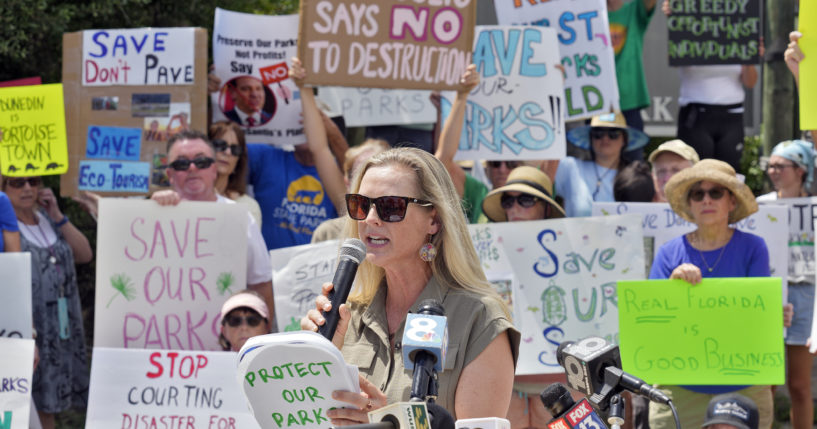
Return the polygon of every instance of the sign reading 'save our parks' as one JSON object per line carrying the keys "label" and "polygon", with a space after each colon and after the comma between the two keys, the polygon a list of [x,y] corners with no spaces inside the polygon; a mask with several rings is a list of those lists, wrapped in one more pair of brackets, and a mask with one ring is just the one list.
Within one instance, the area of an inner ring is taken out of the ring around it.
{"label": "sign reading 'save our parks'", "polygon": [[696,286],[680,280],[618,281],[619,334],[622,363],[624,370],[652,383],[672,385],[756,385],[784,383],[785,365],[783,339],[781,278],[719,278],[705,279]]}
{"label": "sign reading 'save our parks'", "polygon": [[32,378],[35,344],[34,340],[30,339],[6,338],[0,338],[0,398],[0,429],[29,429],[29,416],[31,400]]}
{"label": "sign reading 'save our parks'", "polygon": [[3,134],[0,138],[0,170],[4,176],[12,177],[54,175],[66,173],[68,166],[68,156],[62,83],[16,87],[0,88],[0,130]]}
{"label": "sign reading 'save our parks'", "polygon": [[29,252],[1,252],[0,257],[0,271],[3,275],[2,286],[0,286],[4,297],[0,304],[0,337],[19,338],[31,338],[33,322],[32,310],[31,275],[31,258]]}
{"label": "sign reading 'save our parks'", "polygon": [[249,220],[246,208],[239,204],[185,201],[174,207],[162,207],[153,201],[104,198],[99,202],[94,347],[104,347],[196,350],[220,350],[218,343],[221,304],[233,293],[246,288],[247,224]]}
{"label": "sign reading 'save our parks'", "polygon": [[315,85],[325,85],[414,89],[454,89],[471,60],[473,33],[476,17],[476,0],[453,0],[442,2],[409,2],[394,0],[362,3],[346,0],[301,0],[298,54],[307,72],[305,83]]}
{"label": "sign reading 'save our parks'", "polygon": [[701,0],[669,0],[671,13],[667,18],[669,33],[669,62],[671,66],[727,64],[756,64],[760,62],[760,38],[762,37],[761,0],[725,0],[721,1]]}

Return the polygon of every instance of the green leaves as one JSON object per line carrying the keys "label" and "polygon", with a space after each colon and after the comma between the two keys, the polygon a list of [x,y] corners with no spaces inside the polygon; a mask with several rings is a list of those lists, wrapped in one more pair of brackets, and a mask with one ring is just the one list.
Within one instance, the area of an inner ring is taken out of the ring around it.
{"label": "green leaves", "polygon": [[136,290],[129,276],[125,274],[115,274],[110,279],[112,288],[117,291],[107,303],[106,308],[108,308],[114,299],[121,294],[128,302],[136,298]]}

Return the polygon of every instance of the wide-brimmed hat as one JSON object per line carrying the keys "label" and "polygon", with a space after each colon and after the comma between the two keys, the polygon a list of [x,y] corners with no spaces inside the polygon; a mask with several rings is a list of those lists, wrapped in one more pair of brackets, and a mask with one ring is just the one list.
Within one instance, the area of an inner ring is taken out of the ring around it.
{"label": "wide-brimmed hat", "polygon": [[704,423],[701,427],[706,427],[711,425],[720,423],[729,425],[741,429],[757,429],[759,424],[759,412],[755,403],[749,397],[734,393],[729,394],[723,394],[715,397],[709,402]]}
{"label": "wide-brimmed hat", "polygon": [[797,164],[797,166],[806,172],[806,176],[804,182],[805,187],[809,187],[813,179],[813,173],[815,157],[815,152],[812,144],[801,140],[789,140],[778,143],[773,149],[771,156],[780,156],[789,160]]}
{"label": "wide-brimmed hat", "polygon": [[254,293],[248,292],[241,292],[233,295],[225,301],[221,309],[221,322],[223,323],[225,317],[232,311],[238,308],[246,307],[255,311],[265,319],[269,320],[269,312],[266,303],[258,296]]}
{"label": "wide-brimmed hat", "polygon": [[705,181],[716,183],[728,189],[736,199],[736,208],[730,212],[728,222],[734,223],[758,211],[758,205],[750,189],[738,178],[734,169],[725,162],[713,159],[704,159],[692,166],[673,175],[665,185],[665,192],[672,209],[683,218],[694,223],[690,210],[688,196],[689,189],[698,182]]}
{"label": "wide-brimmed hat", "polygon": [[483,199],[482,206],[483,213],[493,222],[503,222],[508,220],[505,211],[501,206],[501,197],[504,192],[518,192],[531,195],[543,200],[547,204],[554,208],[551,218],[558,218],[566,216],[563,208],[552,198],[553,188],[550,178],[543,172],[535,167],[527,166],[521,166],[512,170],[509,174],[505,185],[492,191]]}
{"label": "wide-brimmed hat", "polygon": [[594,116],[591,120],[590,125],[575,128],[569,131],[567,135],[568,141],[579,148],[588,150],[592,150],[590,132],[591,128],[614,128],[626,131],[628,136],[628,140],[625,148],[625,152],[641,148],[648,143],[649,137],[641,131],[627,126],[626,120],[621,112],[615,112]]}
{"label": "wide-brimmed hat", "polygon": [[694,164],[700,161],[698,153],[695,149],[679,139],[675,139],[663,143],[660,145],[649,155],[648,160],[650,163],[654,163],[655,159],[662,153],[673,153]]}

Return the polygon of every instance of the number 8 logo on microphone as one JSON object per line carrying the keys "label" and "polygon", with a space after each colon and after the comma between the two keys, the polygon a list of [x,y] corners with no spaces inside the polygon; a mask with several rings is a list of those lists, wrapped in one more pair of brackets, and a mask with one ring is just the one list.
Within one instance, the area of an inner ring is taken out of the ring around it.
{"label": "number 8 logo on microphone", "polygon": [[409,322],[409,328],[405,335],[410,339],[414,341],[427,342],[434,341],[435,337],[434,330],[438,324],[434,319],[428,318],[412,318]]}

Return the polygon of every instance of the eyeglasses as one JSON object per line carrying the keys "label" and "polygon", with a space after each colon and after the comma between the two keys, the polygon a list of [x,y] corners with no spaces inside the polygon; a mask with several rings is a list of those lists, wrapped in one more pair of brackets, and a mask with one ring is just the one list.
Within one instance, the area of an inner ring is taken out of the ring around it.
{"label": "eyeglasses", "polygon": [[208,157],[197,157],[192,160],[186,159],[178,159],[170,163],[169,166],[172,169],[176,171],[185,171],[189,170],[191,164],[195,165],[196,168],[200,170],[209,168],[215,161],[214,158]]}
{"label": "eyeglasses", "polygon": [[30,177],[28,178],[7,178],[5,183],[10,187],[19,189],[24,187],[27,182],[30,187],[39,187],[42,183],[42,179],[39,177]]}
{"label": "eyeglasses", "polygon": [[234,315],[226,317],[226,323],[231,327],[238,327],[245,323],[251,327],[255,327],[259,326],[264,319],[262,317],[255,315],[250,315],[245,317]]}
{"label": "eyeglasses", "polygon": [[405,217],[409,203],[417,204],[426,207],[432,206],[432,203],[420,199],[398,196],[385,196],[373,198],[358,194],[346,194],[346,200],[347,210],[351,218],[355,220],[365,220],[370,210],[371,204],[374,204],[377,213],[381,220],[385,222],[401,222]]}
{"label": "eyeglasses", "polygon": [[623,131],[619,129],[611,128],[596,128],[591,130],[590,135],[592,139],[602,139],[606,135],[610,139],[617,139],[623,135]]}
{"label": "eyeglasses", "polygon": [[488,161],[486,164],[492,168],[498,168],[504,163],[509,170],[511,170],[519,166],[521,162],[515,161],[505,161],[499,160],[501,161]]}
{"label": "eyeglasses", "polygon": [[536,202],[540,200],[538,197],[528,194],[523,193],[516,196],[513,196],[507,193],[503,193],[500,199],[500,204],[502,208],[507,210],[513,207],[514,203],[518,203],[521,207],[528,208],[535,206]]}
{"label": "eyeglasses", "polygon": [[241,146],[237,144],[233,145],[228,144],[226,141],[219,139],[212,140],[212,144],[216,152],[221,152],[225,151],[229,149],[230,154],[237,157],[241,156],[243,150]]}
{"label": "eyeglasses", "polygon": [[770,171],[774,170],[779,171],[783,171],[784,169],[789,167],[793,168],[796,166],[793,164],[770,164],[767,166],[767,170]]}
{"label": "eyeglasses", "polygon": [[706,190],[700,188],[691,190],[688,195],[690,200],[697,202],[702,201],[707,193],[712,200],[720,200],[725,194],[728,190],[722,187],[717,187]]}

